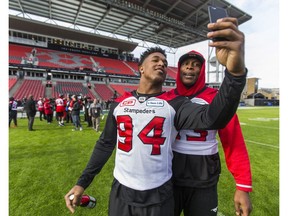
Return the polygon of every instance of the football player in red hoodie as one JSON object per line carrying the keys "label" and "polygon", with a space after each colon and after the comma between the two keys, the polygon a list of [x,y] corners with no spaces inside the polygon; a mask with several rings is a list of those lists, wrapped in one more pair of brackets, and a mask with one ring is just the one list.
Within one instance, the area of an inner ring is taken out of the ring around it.
{"label": "football player in red hoodie", "polygon": [[[216,138],[217,130],[182,130],[178,134],[173,146],[173,174],[174,186],[175,208],[175,216],[180,216],[182,209],[185,216],[197,216],[201,215],[210,216],[216,216],[218,207],[217,190],[217,185],[221,171],[221,167],[218,149],[218,142]],[[250,163],[245,143],[236,113],[225,128],[218,130],[218,133],[225,153],[226,165],[233,176],[236,183],[236,189],[234,197],[234,201],[236,213],[243,216],[248,216],[252,209],[249,193],[252,191],[252,181]],[[205,59],[201,54],[195,51],[191,51],[181,56],[178,63],[178,72],[176,80],[177,87],[174,91],[178,94],[188,97],[192,103],[203,104],[210,104],[218,90],[205,86]]]}
{"label": "football player in red hoodie", "polygon": [[51,124],[53,115],[53,107],[50,102],[50,99],[46,98],[44,101],[44,112],[46,116],[47,123],[50,124]]}

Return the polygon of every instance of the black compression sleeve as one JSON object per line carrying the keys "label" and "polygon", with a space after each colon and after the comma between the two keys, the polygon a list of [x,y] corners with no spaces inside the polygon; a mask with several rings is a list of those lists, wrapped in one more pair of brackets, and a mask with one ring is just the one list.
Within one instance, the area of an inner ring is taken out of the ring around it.
{"label": "black compression sleeve", "polygon": [[97,141],[89,161],[85,169],[82,174],[78,180],[77,185],[81,186],[85,189],[90,185],[94,178],[101,170],[110,157],[115,147],[117,138],[117,128],[116,121],[113,115],[113,111],[115,107],[118,104],[113,104],[111,107],[110,111],[107,118],[105,127],[98,141]]}

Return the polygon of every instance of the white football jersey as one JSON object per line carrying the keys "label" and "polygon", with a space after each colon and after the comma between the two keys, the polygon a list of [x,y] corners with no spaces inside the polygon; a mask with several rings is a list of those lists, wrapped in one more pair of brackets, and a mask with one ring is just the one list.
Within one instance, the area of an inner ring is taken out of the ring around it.
{"label": "white football jersey", "polygon": [[[217,130],[181,130],[178,135],[175,141],[172,145],[173,151],[175,151],[183,154],[198,155],[212,155],[218,152],[218,142],[216,138]],[[208,104],[208,102],[201,98],[196,97],[191,99],[191,102],[193,103],[202,104],[200,105]]]}
{"label": "white football jersey", "polygon": [[138,190],[145,190],[157,187],[171,178],[172,174],[172,155],[171,144],[175,139],[177,132],[172,121],[174,120],[175,110],[165,100],[154,97],[148,99],[142,103],[132,96],[127,98],[117,105],[113,113],[117,121],[118,132],[117,139],[117,146],[116,159],[114,173],[115,178],[122,184]]}

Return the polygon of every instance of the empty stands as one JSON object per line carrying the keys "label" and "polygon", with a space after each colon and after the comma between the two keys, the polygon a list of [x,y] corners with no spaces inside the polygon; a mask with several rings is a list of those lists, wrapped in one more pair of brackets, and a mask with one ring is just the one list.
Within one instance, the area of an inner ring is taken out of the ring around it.
{"label": "empty stands", "polygon": [[29,58],[30,55],[33,48],[28,46],[24,46],[11,44],[9,42],[9,63],[20,64],[24,57],[25,58]]}
{"label": "empty stands", "polygon": [[102,98],[102,100],[106,101],[111,99],[113,97],[114,93],[108,86],[107,88],[107,85],[103,83],[104,84],[99,83],[95,83],[95,85],[94,89],[97,94]]}
{"label": "empty stands", "polygon": [[45,88],[43,84],[42,86],[42,81],[38,80],[31,80],[25,79],[22,84],[17,90],[14,95],[15,100],[16,99],[20,99],[20,100],[25,97],[27,97],[32,94],[34,97],[34,99],[38,99],[40,97],[44,97],[45,95]]}
{"label": "empty stands", "polygon": [[135,76],[135,73],[126,65],[120,60],[105,58],[103,58],[94,56],[92,57],[96,63],[97,62],[98,62],[100,67],[103,67],[106,73],[116,74],[125,75]]}
{"label": "empty stands", "polygon": [[136,73],[137,76],[139,72],[138,71],[138,63],[134,62],[130,62],[126,61],[124,62],[127,66],[128,65],[129,68],[133,71],[134,71],[134,75]]}
{"label": "empty stands", "polygon": [[10,91],[15,84],[16,84],[17,80],[17,78],[15,77],[9,77],[9,89]]}
{"label": "empty stands", "polygon": [[82,86],[84,85],[80,82],[71,82],[61,81],[57,81],[55,86],[53,86],[52,91],[52,97],[55,98],[56,98],[61,94],[68,95],[66,94],[73,95],[80,95],[90,97],[94,99],[95,97],[88,87]]}
{"label": "empty stands", "polygon": [[[36,48],[36,54],[37,64],[35,65],[40,66],[54,68],[72,69],[81,68],[87,68],[93,71],[93,61],[94,61],[98,63],[99,68],[104,69],[106,73],[116,74],[130,76],[136,76],[132,69],[123,62],[123,61],[115,59],[105,58],[87,55],[52,50],[48,49],[40,48]],[[9,63],[15,64],[19,64],[23,63],[23,59],[28,59],[30,58],[33,47],[13,44],[9,44]],[[32,58],[29,62],[33,62]],[[91,57],[93,60],[91,62]]]}
{"label": "empty stands", "polygon": [[176,79],[177,75],[177,68],[173,67],[170,67],[170,65],[167,69],[167,78],[169,78]]}
{"label": "empty stands", "polygon": [[[89,56],[72,53],[58,51],[41,48],[36,48],[36,52],[37,64],[35,65],[39,66],[55,68],[64,68],[68,69],[83,68],[91,68],[92,70],[92,63],[89,58]],[[29,59],[31,53],[33,49],[33,47],[13,44],[9,44],[9,63],[14,63],[21,64],[21,60],[23,60],[23,58]]]}
{"label": "empty stands", "polygon": [[[9,43],[9,64],[21,64],[29,62],[36,63],[36,65],[53,69],[58,68],[64,73],[68,70],[68,73],[66,72],[65,79],[68,77],[67,81],[53,81],[52,89],[46,92],[50,96],[53,98],[57,98],[60,93],[74,95],[72,94],[87,96],[93,98],[98,97],[95,92],[99,95],[100,99],[107,101],[114,97],[114,91],[117,91],[118,96],[130,91],[137,89],[138,84],[118,83],[112,83],[116,80],[110,79],[110,86],[103,83],[91,83],[92,90],[83,85],[83,81],[77,82],[69,81],[73,75],[68,74],[70,70],[81,69],[91,69],[91,73],[97,72],[97,70],[92,70],[96,67],[103,69],[106,74],[116,75],[117,82],[124,82],[120,77],[118,81],[118,75],[123,75],[124,78],[138,76],[138,63],[119,60],[75,53],[53,50],[37,47]],[[31,80],[24,78],[22,86],[20,81],[19,86],[14,95],[15,98],[20,99],[27,97],[31,94],[33,94],[35,99],[42,97],[46,97],[45,92],[45,84],[42,84],[42,80],[35,80],[36,76]],[[172,78],[176,80],[177,68],[169,66],[167,70],[167,78]],[[14,86],[17,81],[17,78],[11,78],[9,81],[9,90]],[[162,90],[169,91],[171,88],[164,85]],[[56,75],[56,79],[63,78],[57,74]],[[46,78],[46,74],[42,77]]]}
{"label": "empty stands", "polygon": [[110,86],[115,90],[116,90],[119,95],[123,95],[125,91],[126,92],[129,92],[137,89],[138,85],[121,84],[110,83]]}

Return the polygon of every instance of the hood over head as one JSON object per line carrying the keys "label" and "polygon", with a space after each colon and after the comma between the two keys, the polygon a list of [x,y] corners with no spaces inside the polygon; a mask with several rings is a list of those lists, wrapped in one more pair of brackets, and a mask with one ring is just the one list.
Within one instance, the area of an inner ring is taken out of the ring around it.
{"label": "hood over head", "polygon": [[[193,50],[183,55],[179,58],[178,65],[178,69],[176,81],[176,88],[177,92],[181,95],[188,96],[192,95],[196,93],[205,87],[205,59],[203,56],[203,55],[196,51]],[[202,65],[201,67],[199,76],[196,82],[193,86],[187,87],[183,84],[181,80],[180,75],[181,64],[187,59],[189,59],[190,58],[194,58],[198,59],[201,63]]]}

